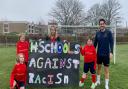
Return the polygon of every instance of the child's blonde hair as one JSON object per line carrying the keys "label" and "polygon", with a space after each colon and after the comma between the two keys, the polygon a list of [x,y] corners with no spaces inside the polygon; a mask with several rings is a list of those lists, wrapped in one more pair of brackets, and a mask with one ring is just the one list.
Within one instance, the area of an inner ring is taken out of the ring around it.
{"label": "child's blonde hair", "polygon": [[19,63],[21,61],[19,59],[20,55],[23,55],[24,59],[25,57],[23,53],[18,53],[16,58],[16,62]]}
{"label": "child's blonde hair", "polygon": [[50,31],[52,27],[53,29],[54,27],[55,32],[57,28],[55,25],[51,25],[53,26],[50,26]]}
{"label": "child's blonde hair", "polygon": [[18,33],[19,39],[23,36],[25,37],[25,33],[20,33],[19,35]]}

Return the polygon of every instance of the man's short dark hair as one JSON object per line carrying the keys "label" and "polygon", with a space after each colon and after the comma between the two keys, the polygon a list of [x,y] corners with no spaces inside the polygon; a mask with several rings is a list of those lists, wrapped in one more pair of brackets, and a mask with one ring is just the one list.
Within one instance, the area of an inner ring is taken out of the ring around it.
{"label": "man's short dark hair", "polygon": [[106,25],[106,23],[105,19],[100,19],[99,21],[99,25],[102,20]]}

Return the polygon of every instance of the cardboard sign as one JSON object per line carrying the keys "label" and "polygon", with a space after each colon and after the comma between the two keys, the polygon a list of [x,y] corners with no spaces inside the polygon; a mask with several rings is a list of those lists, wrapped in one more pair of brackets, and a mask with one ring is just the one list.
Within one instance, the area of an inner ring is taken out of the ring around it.
{"label": "cardboard sign", "polygon": [[71,86],[78,85],[79,79],[79,71],[80,55],[79,44],[75,43],[59,42],[57,42],[53,43],[40,40],[41,41],[31,41],[30,44],[30,50],[28,66],[28,77],[27,81],[29,86],[42,86],[46,87],[48,86],[52,87],[59,86]]}

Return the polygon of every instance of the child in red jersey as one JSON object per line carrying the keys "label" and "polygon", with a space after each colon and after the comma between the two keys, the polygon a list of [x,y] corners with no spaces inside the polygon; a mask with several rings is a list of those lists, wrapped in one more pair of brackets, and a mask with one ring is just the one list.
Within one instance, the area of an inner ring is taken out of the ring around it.
{"label": "child in red jersey", "polygon": [[17,54],[22,53],[24,54],[25,58],[25,63],[27,64],[28,63],[29,51],[29,42],[27,41],[25,41],[25,34],[22,33],[21,35],[20,33],[19,40],[16,44],[16,48]]}
{"label": "child in red jersey", "polygon": [[23,53],[19,53],[17,57],[17,62],[14,67],[11,73],[10,80],[10,89],[14,89],[16,86],[16,89],[25,89],[26,80],[26,76],[27,70],[26,66],[24,62],[24,57]]}
{"label": "child in red jersey", "polygon": [[96,51],[94,46],[93,45],[92,39],[90,37],[87,41],[87,43],[84,47],[83,49],[81,45],[80,50],[80,51],[82,55],[83,57],[84,55],[84,71],[81,79],[79,83],[80,88],[81,87],[84,85],[84,81],[87,77],[87,74],[89,70],[90,70],[92,78],[92,82],[91,89],[95,89],[96,75],[96,70],[95,72],[96,68],[96,58],[97,60],[96,55]]}

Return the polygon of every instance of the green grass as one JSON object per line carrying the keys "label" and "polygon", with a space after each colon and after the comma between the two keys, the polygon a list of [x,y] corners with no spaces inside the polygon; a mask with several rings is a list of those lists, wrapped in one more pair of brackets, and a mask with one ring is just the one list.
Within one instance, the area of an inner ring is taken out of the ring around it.
{"label": "green grass", "polygon": [[[114,60],[111,60],[110,73],[110,89],[128,89],[128,56],[127,58],[128,54],[128,45],[124,44],[126,45],[117,45],[117,50],[116,63],[114,66],[113,61]],[[10,73],[12,69],[14,64],[15,64],[15,47],[0,47],[0,89],[9,89],[9,79]],[[54,89],[83,89],[87,88],[85,89],[90,89],[91,83],[91,78],[89,75],[88,78],[85,82],[85,86],[82,88],[71,88],[67,87],[59,88],[61,87],[57,88],[51,88]],[[96,88],[97,89],[104,89],[104,70],[102,69],[101,85]],[[83,59],[81,56],[80,76],[80,78],[83,71]],[[28,88],[31,89],[51,89],[49,88]]]}

